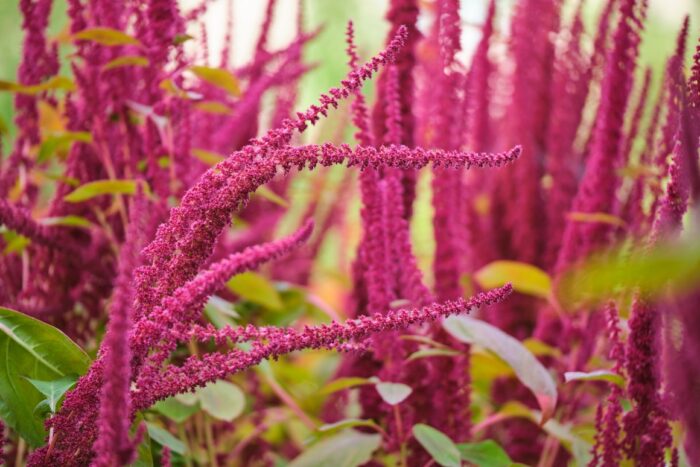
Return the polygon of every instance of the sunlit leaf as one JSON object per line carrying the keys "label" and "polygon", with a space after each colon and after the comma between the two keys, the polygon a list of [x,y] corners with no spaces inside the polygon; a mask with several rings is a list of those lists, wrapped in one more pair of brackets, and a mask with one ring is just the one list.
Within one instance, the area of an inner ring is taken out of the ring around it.
{"label": "sunlit leaf", "polygon": [[192,154],[198,159],[206,165],[213,166],[225,159],[225,156],[214,152],[202,149],[196,148],[192,148]]}
{"label": "sunlit leaf", "polygon": [[162,414],[177,423],[181,423],[187,420],[192,415],[199,410],[198,404],[186,405],[174,397],[172,397],[167,399],[160,401],[153,406],[154,410]]}
{"label": "sunlit leaf", "polygon": [[46,434],[41,414],[35,412],[35,408],[46,397],[28,380],[54,381],[69,375],[79,375],[85,373],[90,363],[90,359],[84,351],[59,330],[47,324],[18,312],[0,307],[0,348],[4,357],[0,366],[0,398],[3,402],[2,419],[32,446],[43,445]]}
{"label": "sunlit leaf", "polygon": [[72,80],[64,76],[55,76],[46,81],[46,82],[34,85],[24,85],[12,82],[0,80],[0,91],[5,91],[14,92],[22,94],[33,95],[52,90],[75,91],[75,85]]}
{"label": "sunlit leaf", "polygon": [[338,378],[330,382],[323,387],[319,390],[319,394],[327,395],[332,393],[346,389],[363,385],[374,384],[374,381],[366,378],[356,377],[341,377],[343,378]]}
{"label": "sunlit leaf", "polygon": [[5,247],[2,253],[6,255],[14,253],[21,253],[25,248],[31,244],[31,240],[28,238],[11,230],[7,230],[1,233],[5,242]]}
{"label": "sunlit leaf", "polygon": [[220,102],[216,101],[205,101],[194,104],[194,108],[201,111],[214,114],[224,115],[228,115],[232,112],[230,108],[224,104]]}
{"label": "sunlit leaf", "polygon": [[552,377],[544,367],[519,341],[495,327],[480,320],[464,316],[451,316],[444,321],[443,326],[451,335],[460,341],[481,346],[495,353],[511,367],[520,381],[533,392],[542,410],[542,424],[551,417],[556,406],[557,396],[556,385]]}
{"label": "sunlit leaf", "polygon": [[173,452],[183,455],[187,452],[187,447],[185,443],[171,434],[170,432],[152,423],[147,423],[147,430],[151,439],[163,446],[166,446]]}
{"label": "sunlit leaf", "polygon": [[48,226],[80,227],[85,228],[89,228],[93,225],[89,220],[83,217],[74,215],[67,215],[69,216],[53,217],[49,217],[41,219],[41,224]]}
{"label": "sunlit leaf", "polygon": [[481,467],[501,467],[510,466],[513,462],[508,455],[499,444],[492,440],[485,440],[485,441],[470,443],[461,443],[456,446],[459,451],[462,459],[474,465]]}
{"label": "sunlit leaf", "polygon": [[384,382],[378,382],[375,386],[377,391],[384,402],[390,405],[397,405],[404,401],[412,392],[412,388],[402,383]]}
{"label": "sunlit leaf", "polygon": [[95,27],[93,28],[88,28],[78,32],[73,35],[73,40],[86,40],[95,42],[107,46],[132,45],[141,45],[139,40],[119,30],[106,27]]}
{"label": "sunlit leaf", "polygon": [[205,81],[228,92],[230,94],[234,96],[240,96],[240,89],[238,79],[228,71],[223,69],[201,66],[194,66],[189,68],[196,76]]}
{"label": "sunlit leaf", "polygon": [[457,447],[449,437],[440,431],[428,425],[422,424],[415,424],[412,429],[414,437],[419,442],[438,464],[444,467],[459,467],[461,464],[460,453]]}
{"label": "sunlit leaf", "polygon": [[173,44],[177,46],[182,44],[194,38],[193,37],[193,36],[186,34],[176,34],[174,38],[173,39]]}
{"label": "sunlit leaf", "polygon": [[258,196],[267,200],[282,207],[287,208],[289,207],[289,203],[286,200],[270,189],[264,186],[260,186],[254,193],[255,196]]}
{"label": "sunlit leaf", "polygon": [[344,467],[357,467],[369,461],[373,453],[381,446],[381,436],[377,434],[366,434],[350,429],[328,438],[323,439],[309,448],[288,464],[288,467],[317,467],[321,466]]}
{"label": "sunlit leaf", "polygon": [[558,357],[562,355],[560,350],[545,343],[537,339],[533,338],[528,338],[523,341],[523,345],[531,352],[536,356],[547,356]]}
{"label": "sunlit leaf", "polygon": [[504,260],[499,260],[488,264],[476,272],[473,276],[475,281],[484,289],[490,289],[503,286],[507,283],[511,283],[514,289],[522,293],[544,298],[549,298],[552,288],[552,282],[550,277],[546,272],[535,266],[520,262]]}
{"label": "sunlit leaf", "polygon": [[27,378],[28,381],[40,392],[46,397],[45,402],[52,413],[56,412],[60,400],[67,391],[72,388],[77,380],[77,375],[69,375],[53,380],[46,381]]}
{"label": "sunlit leaf", "polygon": [[40,146],[37,158],[37,162],[40,163],[44,162],[50,158],[54,153],[67,151],[73,142],[92,143],[92,135],[88,132],[63,132],[58,134],[52,135],[45,139]]}
{"label": "sunlit leaf", "polygon": [[65,201],[74,203],[81,202],[91,199],[97,196],[122,194],[125,195],[132,195],[136,193],[139,183],[143,183],[144,191],[148,192],[144,181],[130,180],[96,180],[98,181],[89,182],[79,187],[64,197]]}
{"label": "sunlit leaf", "polygon": [[606,370],[598,370],[590,372],[565,372],[564,374],[565,382],[578,381],[604,381],[615,384],[624,389],[625,381],[619,374]]}
{"label": "sunlit leaf", "polygon": [[318,431],[323,432],[335,431],[343,429],[358,427],[368,427],[380,432],[381,428],[375,422],[371,420],[359,419],[345,419],[337,422],[323,425],[318,428]]}
{"label": "sunlit leaf", "polygon": [[110,61],[103,66],[104,71],[110,70],[127,66],[145,67],[149,65],[149,61],[146,57],[138,55],[127,55],[118,57]]}
{"label": "sunlit leaf", "polygon": [[586,213],[588,212],[569,212],[567,215],[567,219],[578,222],[595,223],[602,223],[620,227],[624,227],[626,224],[624,220],[611,214],[600,212]]}
{"label": "sunlit leaf", "polygon": [[218,381],[210,383],[197,391],[198,396],[202,409],[215,419],[226,421],[232,421],[242,413],[245,407],[245,397],[242,391],[235,385],[227,381],[219,380]]}
{"label": "sunlit leaf", "polygon": [[422,358],[431,357],[451,357],[455,356],[460,355],[460,352],[455,350],[438,348],[432,348],[428,349],[422,349],[415,352],[410,355],[407,361],[410,361]]}
{"label": "sunlit leaf", "polygon": [[217,296],[211,296],[208,300],[204,310],[205,314],[211,323],[218,329],[228,326],[235,326],[236,324],[234,320],[240,318],[240,315],[233,309],[233,305],[229,302]]}
{"label": "sunlit leaf", "polygon": [[278,291],[266,278],[259,274],[249,271],[235,276],[228,281],[227,285],[230,290],[241,298],[260,305],[272,310],[281,310],[283,307],[283,303]]}

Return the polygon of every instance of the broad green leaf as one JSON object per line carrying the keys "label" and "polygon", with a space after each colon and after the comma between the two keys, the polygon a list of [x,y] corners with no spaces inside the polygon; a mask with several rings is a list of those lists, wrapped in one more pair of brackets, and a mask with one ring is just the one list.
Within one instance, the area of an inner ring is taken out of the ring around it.
{"label": "broad green leaf", "polygon": [[327,395],[335,392],[354,387],[363,385],[374,384],[374,382],[366,378],[356,377],[341,377],[343,378],[338,378],[330,382],[324,386],[319,390],[319,394]]}
{"label": "broad green leaf", "polygon": [[124,56],[118,57],[110,61],[103,66],[104,71],[122,67],[129,66],[145,67],[149,65],[149,61],[146,57],[138,55],[128,55]]}
{"label": "broad green leaf", "polygon": [[460,355],[460,352],[455,350],[438,348],[432,348],[428,349],[422,349],[415,352],[410,355],[407,361],[410,361],[422,358],[431,357],[451,357],[455,356]]}
{"label": "broad green leaf", "polygon": [[68,375],[58,379],[47,381],[26,378],[30,383],[46,397],[45,402],[52,413],[56,412],[60,400],[67,391],[74,385],[77,380],[77,375]]}
{"label": "broad green leaf", "polygon": [[65,201],[76,203],[85,201],[101,195],[114,195],[119,194],[128,195],[132,195],[136,193],[138,184],[143,182],[144,191],[148,191],[147,186],[144,181],[130,180],[96,180],[98,181],[89,182],[79,187],[64,197]]}
{"label": "broad green leaf", "polygon": [[460,456],[460,452],[457,447],[449,437],[440,431],[426,424],[417,424],[413,426],[413,435],[438,464],[444,467],[458,467],[461,465]]}
{"label": "broad green leaf", "polygon": [[229,302],[217,296],[211,296],[208,300],[204,310],[205,314],[211,323],[218,329],[228,326],[236,326],[235,319],[239,319],[240,315],[233,309],[233,305]]}
{"label": "broad green leaf", "polygon": [[93,225],[89,220],[83,217],[74,215],[67,215],[69,216],[55,217],[50,217],[41,219],[41,224],[48,226],[54,226],[77,227],[89,228]]}
{"label": "broad green leaf", "polygon": [[85,29],[73,35],[73,40],[88,40],[107,46],[134,45],[141,45],[139,40],[119,30],[105,27],[95,27],[91,28]]}
{"label": "broad green leaf", "polygon": [[88,132],[63,132],[47,137],[41,144],[37,158],[37,162],[40,163],[44,162],[50,158],[53,154],[60,151],[63,152],[67,151],[70,147],[72,143],[76,142],[91,143],[93,139],[91,134]]}
{"label": "broad green leaf", "polygon": [[625,386],[625,381],[620,375],[608,370],[598,370],[590,372],[567,372],[564,374],[565,382],[578,381],[605,381],[616,385],[622,388]]}
{"label": "broad green leaf", "polygon": [[225,156],[214,152],[202,149],[196,148],[192,148],[192,153],[194,157],[195,157],[205,164],[211,166],[213,166],[224,160],[225,160]]}
{"label": "broad green leaf", "polygon": [[588,212],[569,212],[567,215],[567,219],[577,222],[596,223],[602,223],[620,227],[624,227],[626,224],[624,220],[611,214],[600,212],[586,213]]}
{"label": "broad green leaf", "polygon": [[382,429],[375,422],[371,420],[361,419],[352,419],[347,419],[341,420],[337,422],[323,425],[318,428],[318,431],[323,432],[335,431],[348,428],[359,427],[369,427],[379,432]]}
{"label": "broad green leaf", "polygon": [[508,455],[499,444],[492,440],[485,440],[485,441],[470,443],[461,443],[456,446],[463,460],[480,467],[499,467],[510,466],[513,462]]}
{"label": "broad green leaf", "polygon": [[283,309],[283,303],[279,293],[271,282],[260,274],[249,271],[237,275],[230,279],[227,283],[228,288],[234,293],[243,299],[265,307],[269,309],[278,311]]}
{"label": "broad green leaf", "polygon": [[187,393],[177,394],[174,398],[185,405],[192,406],[196,405],[199,401],[199,397],[197,392],[193,393],[189,392]]}
{"label": "broad green leaf", "polygon": [[254,193],[255,196],[258,196],[267,200],[282,207],[287,208],[289,207],[289,203],[283,198],[270,189],[264,186],[260,186]]}
{"label": "broad green leaf", "polygon": [[[551,418],[543,425],[543,429],[550,435],[558,439],[565,448],[573,455],[577,465],[588,465],[591,457],[591,444],[571,431],[572,426],[569,424],[563,424]],[[532,418],[536,418],[538,414],[535,410]]]}
{"label": "broad green leaf", "polygon": [[331,437],[323,439],[309,448],[289,463],[288,467],[318,467],[322,466],[343,467],[357,467],[369,461],[373,453],[381,446],[381,436],[377,434],[367,434],[352,430],[347,430]]}
{"label": "broad green leaf", "polygon": [[199,389],[197,392],[202,409],[211,416],[219,420],[232,421],[242,413],[245,407],[245,397],[242,391],[235,385],[227,381],[220,380],[208,384],[203,388]]}
{"label": "broad green leaf", "polygon": [[1,233],[6,244],[2,254],[20,253],[31,243],[30,239],[12,230],[7,230]]}
{"label": "broad green leaf", "polygon": [[68,375],[84,374],[90,364],[90,359],[84,351],[59,330],[47,324],[18,312],[0,307],[0,356],[0,398],[4,404],[3,420],[30,444],[35,447],[42,445],[46,435],[42,417],[33,411],[45,397],[27,379],[45,381],[55,380]]}
{"label": "broad green leaf", "polygon": [[520,262],[504,260],[499,260],[488,264],[476,272],[473,276],[475,281],[484,289],[490,289],[503,286],[507,283],[511,283],[514,289],[522,293],[539,297],[546,298],[550,296],[552,288],[552,281],[550,277],[546,272],[535,266]]}
{"label": "broad green leaf", "polygon": [[412,388],[402,383],[382,382],[378,382],[375,386],[377,391],[384,402],[392,406],[402,403],[412,392]]}
{"label": "broad green leaf", "polygon": [[495,353],[511,367],[520,381],[532,391],[542,410],[542,424],[551,417],[556,406],[557,396],[556,384],[550,374],[538,360],[519,341],[495,327],[480,320],[464,316],[452,316],[443,321],[443,327],[454,337],[460,341],[481,346]]}
{"label": "broad green leaf", "polygon": [[160,401],[153,406],[154,410],[164,415],[176,423],[181,423],[187,420],[192,414],[196,413],[199,409],[198,404],[186,405],[174,397],[172,397],[167,399]]}
{"label": "broad green leaf", "polygon": [[174,436],[168,431],[152,423],[147,423],[147,430],[151,439],[163,446],[167,446],[173,452],[183,455],[187,452],[187,447],[184,442],[183,442]]}
{"label": "broad green leaf", "polygon": [[44,92],[54,90],[74,91],[76,89],[73,81],[64,76],[55,76],[46,81],[46,82],[34,85],[26,85],[0,80],[0,91],[5,91],[16,92],[21,94],[34,95]]}
{"label": "broad green leaf", "polygon": [[200,111],[215,114],[224,115],[228,115],[232,113],[231,109],[223,103],[216,101],[205,101],[194,104],[194,108]]}
{"label": "broad green leaf", "polygon": [[193,66],[189,68],[196,76],[205,81],[228,92],[230,94],[234,96],[240,96],[240,89],[238,79],[228,71],[224,69],[199,66]]}

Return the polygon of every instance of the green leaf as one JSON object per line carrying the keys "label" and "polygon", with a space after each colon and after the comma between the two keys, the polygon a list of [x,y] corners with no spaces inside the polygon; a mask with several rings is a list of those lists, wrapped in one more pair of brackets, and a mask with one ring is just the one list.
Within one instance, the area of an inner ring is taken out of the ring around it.
{"label": "green leaf", "polygon": [[23,252],[26,247],[32,243],[30,239],[12,230],[8,230],[1,233],[6,244],[2,254],[20,253]]}
{"label": "green leaf", "polygon": [[105,27],[94,27],[85,29],[73,35],[73,40],[88,40],[107,46],[134,45],[141,45],[139,40],[119,30]]}
{"label": "green leaf", "polygon": [[211,296],[208,300],[204,310],[205,314],[211,323],[218,329],[228,326],[232,327],[236,326],[234,319],[239,319],[240,315],[233,309],[233,305],[229,302],[217,296]]}
{"label": "green leaf", "polygon": [[8,426],[17,432],[31,445],[35,447],[42,445],[46,435],[42,417],[34,412],[35,407],[45,398],[26,378],[44,381],[52,381],[68,375],[85,374],[90,364],[90,359],[84,351],[59,330],[47,324],[18,312],[0,307],[0,387],[0,398],[3,402],[3,417]]}
{"label": "green leaf", "polygon": [[270,189],[264,186],[260,186],[254,193],[255,196],[258,196],[267,200],[282,207],[287,208],[289,207],[289,203],[286,200]]}
{"label": "green leaf", "polygon": [[49,226],[54,226],[77,227],[89,228],[93,225],[89,220],[83,217],[74,215],[67,215],[69,216],[55,217],[50,217],[41,219],[41,224]]}
{"label": "green leaf", "polygon": [[269,309],[278,311],[283,309],[283,302],[276,288],[266,278],[259,274],[250,271],[237,275],[230,279],[227,283],[228,288],[234,293],[243,299],[265,307]]}
{"label": "green leaf", "polygon": [[[131,465],[131,467],[153,467],[154,463],[151,447],[151,441],[147,428],[143,434],[143,438],[137,448],[137,458]],[[136,431],[133,427],[138,427],[143,421],[143,416],[139,414],[136,418],[136,420],[132,427],[132,432]]]}
{"label": "green leaf", "polygon": [[374,384],[372,380],[366,378],[356,377],[341,377],[343,378],[338,378],[330,382],[324,386],[319,390],[319,394],[325,395],[329,394],[346,389],[354,387],[363,385]]}
{"label": "green leaf", "polygon": [[242,413],[245,407],[245,397],[242,391],[235,385],[227,381],[220,380],[208,384],[203,388],[199,389],[197,392],[202,409],[217,420],[232,421]]}
{"label": "green leaf", "polygon": [[199,410],[199,406],[196,404],[188,405],[183,403],[174,397],[173,397],[157,402],[153,407],[154,410],[164,415],[176,423],[182,423]]}
{"label": "green leaf", "polygon": [[226,159],[226,157],[220,154],[210,151],[198,148],[191,148],[192,155],[198,159],[206,165],[213,166],[222,161]]}
{"label": "green leaf", "polygon": [[486,441],[471,443],[461,443],[456,446],[463,460],[480,467],[499,467],[510,466],[513,462],[508,455],[499,444],[492,440],[484,440]]}
{"label": "green leaf", "polygon": [[473,277],[476,282],[484,289],[490,289],[503,286],[507,283],[511,283],[514,289],[522,293],[539,297],[547,298],[551,295],[552,287],[552,282],[550,277],[546,272],[535,266],[529,264],[513,261],[499,260],[488,264],[476,272]]}
{"label": "green leaf", "polygon": [[145,67],[149,65],[149,61],[146,57],[137,55],[127,55],[125,56],[118,57],[110,61],[103,66],[103,71],[129,66]]}
{"label": "green leaf", "polygon": [[578,381],[605,381],[616,385],[622,388],[625,386],[625,381],[619,374],[606,370],[598,370],[590,372],[567,372],[564,374],[565,382]]}
{"label": "green leaf", "polygon": [[413,426],[413,435],[438,464],[444,467],[459,467],[461,464],[460,457],[460,453],[457,447],[450,438],[440,431],[426,424],[417,424]]}
{"label": "green leaf", "polygon": [[45,401],[52,413],[56,412],[59,401],[68,390],[71,389],[77,380],[77,375],[69,375],[55,380],[45,381],[27,378],[30,383],[46,397]]}
{"label": "green leaf", "polygon": [[452,316],[443,321],[443,327],[454,337],[460,341],[481,346],[493,352],[511,367],[520,381],[533,392],[542,410],[542,424],[551,417],[556,406],[557,396],[556,384],[550,374],[538,360],[519,341],[495,327],[480,320],[464,316]]}
{"label": "green leaf", "polygon": [[380,431],[381,429],[374,421],[370,420],[360,419],[353,419],[347,419],[341,420],[337,422],[323,425],[318,428],[318,431],[322,432],[326,432],[339,430],[348,428],[359,427],[368,427],[372,428],[377,431]]}
{"label": "green leaf", "polygon": [[148,192],[147,186],[144,181],[130,180],[98,180],[82,185],[64,197],[65,201],[74,203],[81,202],[91,199],[97,196],[109,194],[110,195],[122,194],[125,195],[132,195],[136,193],[138,184],[143,182],[144,191]]}
{"label": "green leaf", "polygon": [[232,113],[231,109],[223,103],[216,101],[202,101],[194,104],[194,108],[200,111],[214,114],[223,115],[228,115]]}
{"label": "green leaf", "polygon": [[193,66],[189,68],[197,77],[209,83],[226,91],[233,96],[240,96],[240,89],[238,79],[228,71],[224,69],[199,66]]}
{"label": "green leaf", "polygon": [[358,467],[371,459],[373,453],[381,446],[381,436],[377,434],[367,434],[358,432],[354,430],[346,430],[334,436],[321,440],[289,463],[288,467],[317,467],[322,466],[345,467]]}
{"label": "green leaf", "polygon": [[566,218],[575,222],[598,223],[608,224],[619,227],[625,227],[626,225],[624,220],[611,214],[600,212],[586,213],[588,212],[568,212]]}
{"label": "green leaf", "polygon": [[422,358],[431,357],[436,357],[440,356],[445,357],[451,357],[455,356],[460,355],[460,352],[455,350],[438,348],[431,348],[429,349],[422,349],[415,352],[410,355],[407,361],[410,361]]}
{"label": "green leaf", "polygon": [[43,141],[39,149],[37,159],[37,163],[42,163],[49,159],[55,152],[66,152],[74,142],[91,143],[93,140],[92,135],[88,132],[62,132],[48,137]]}
{"label": "green leaf", "polygon": [[396,405],[404,401],[412,392],[412,388],[402,383],[382,382],[378,382],[375,386],[377,391],[384,402],[390,405]]}
{"label": "green leaf", "polygon": [[147,423],[147,430],[151,439],[163,446],[167,446],[173,452],[183,455],[187,452],[187,447],[184,442],[183,442],[174,436],[168,431],[152,423]]}
{"label": "green leaf", "polygon": [[73,81],[64,76],[55,76],[46,81],[46,82],[34,85],[26,85],[0,80],[0,91],[9,91],[29,95],[33,95],[52,90],[74,91],[76,89]]}

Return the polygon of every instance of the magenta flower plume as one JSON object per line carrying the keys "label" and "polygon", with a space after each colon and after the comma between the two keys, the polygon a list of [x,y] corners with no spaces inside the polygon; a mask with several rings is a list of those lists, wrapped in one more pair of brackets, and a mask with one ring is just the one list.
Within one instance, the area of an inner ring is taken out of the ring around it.
{"label": "magenta flower plume", "polygon": [[302,331],[290,329],[245,327],[216,329],[209,327],[203,332],[197,332],[200,338],[213,339],[219,342],[234,342],[254,341],[250,351],[233,350],[224,354],[219,353],[207,354],[201,357],[191,357],[181,366],[168,366],[161,375],[149,387],[134,394],[136,410],[147,408],[157,401],[238,372],[255,365],[266,359],[274,358],[298,350],[309,349],[336,348],[340,342],[359,341],[378,332],[404,329],[408,326],[432,321],[454,314],[466,312],[476,307],[486,306],[502,301],[511,293],[513,287],[509,285],[476,295],[468,300],[461,299],[427,306],[423,308],[391,310],[384,314],[377,314],[350,320],[342,324],[336,322],[326,325],[305,327]]}
{"label": "magenta flower plume", "polygon": [[70,254],[79,255],[79,250],[58,228],[42,225],[35,221],[25,209],[14,206],[4,199],[0,199],[0,225],[4,225],[9,228],[39,244]]}

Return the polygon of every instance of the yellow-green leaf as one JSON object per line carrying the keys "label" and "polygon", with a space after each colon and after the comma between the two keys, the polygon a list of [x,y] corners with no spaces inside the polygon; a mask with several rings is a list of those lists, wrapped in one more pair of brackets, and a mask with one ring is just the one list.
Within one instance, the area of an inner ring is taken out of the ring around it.
{"label": "yellow-green leaf", "polygon": [[227,115],[231,114],[231,109],[223,103],[215,101],[203,101],[195,104],[194,108],[201,111],[214,114]]}
{"label": "yellow-green leaf", "polygon": [[624,379],[619,374],[606,370],[597,370],[590,372],[567,372],[564,374],[565,382],[578,381],[604,381],[609,382],[618,386],[624,388],[625,384]]}
{"label": "yellow-green leaf", "polygon": [[46,82],[34,85],[24,85],[12,82],[0,80],[0,91],[5,91],[16,92],[22,94],[32,95],[51,90],[75,91],[75,85],[73,81],[66,77],[62,76],[55,76],[46,81]]}
{"label": "yellow-green leaf", "polygon": [[144,191],[148,192],[147,186],[144,181],[132,180],[98,180],[82,185],[64,197],[65,201],[75,203],[85,201],[101,195],[115,195],[119,194],[128,195],[132,195],[136,193],[138,184],[143,182]]}
{"label": "yellow-green leaf", "polygon": [[205,164],[213,166],[225,159],[223,155],[210,151],[202,149],[196,148],[192,148],[192,153],[194,157],[195,157]]}
{"label": "yellow-green leaf", "polygon": [[37,158],[37,162],[41,163],[49,159],[55,152],[64,152],[68,150],[73,142],[91,143],[93,140],[92,135],[88,132],[72,132],[68,131],[52,135],[46,138],[41,144]]}
{"label": "yellow-green leaf", "polygon": [[88,40],[107,46],[134,45],[141,45],[139,40],[119,30],[105,27],[95,27],[91,28],[85,29],[73,35],[74,40]]}
{"label": "yellow-green leaf", "polygon": [[55,226],[76,227],[89,228],[93,225],[89,220],[83,217],[74,215],[67,215],[69,216],[55,217],[50,217],[42,219],[41,223],[48,226]]}
{"label": "yellow-green leaf", "polygon": [[440,431],[428,425],[419,423],[413,426],[412,432],[416,439],[431,456],[438,465],[445,467],[457,467],[461,466],[461,457],[460,452],[452,440],[446,435]]}
{"label": "yellow-green leaf", "polygon": [[267,200],[282,207],[287,208],[289,207],[289,203],[283,198],[269,188],[264,186],[260,186],[254,193],[255,196],[258,196]]}
{"label": "yellow-green leaf", "polygon": [[240,89],[238,79],[228,71],[224,69],[201,66],[193,66],[189,68],[196,76],[205,81],[228,92],[230,94],[234,96],[240,96]]}
{"label": "yellow-green leaf", "polygon": [[273,285],[264,277],[256,273],[250,271],[235,276],[228,281],[227,285],[230,290],[240,297],[246,300],[263,306],[272,310],[281,310],[283,307],[283,302],[278,292]]}
{"label": "yellow-green leaf", "polygon": [[359,386],[364,385],[374,384],[374,381],[366,378],[358,377],[341,377],[343,378],[338,378],[330,382],[324,386],[319,390],[319,394],[327,395],[338,391],[350,388]]}
{"label": "yellow-green leaf", "polygon": [[227,381],[221,380],[209,383],[204,387],[197,390],[197,395],[200,403],[203,410],[216,419],[230,422],[240,415],[243,411],[245,407],[245,397],[241,389],[237,386]]}
{"label": "yellow-green leaf", "polygon": [[112,60],[103,66],[104,71],[127,66],[133,66],[144,67],[149,65],[149,61],[146,57],[137,55],[125,55],[127,56],[118,57]]}
{"label": "yellow-green leaf", "polygon": [[516,339],[497,328],[483,321],[465,316],[451,316],[443,322],[444,329],[461,342],[478,345],[487,349],[496,354],[512,368],[520,382],[531,390],[542,410],[542,424],[553,416],[557,400],[556,384],[546,368]]}
{"label": "yellow-green leaf", "polygon": [[624,220],[611,214],[600,212],[594,212],[590,213],[584,212],[570,212],[566,215],[568,219],[577,222],[598,223],[602,223],[620,227],[624,227],[626,224]]}
{"label": "yellow-green leaf", "polygon": [[356,467],[364,464],[372,458],[372,454],[380,447],[382,439],[380,434],[368,434],[349,429],[334,436],[322,440],[308,448],[291,462],[287,467],[314,467],[323,466],[346,467]]}
{"label": "yellow-green leaf", "polygon": [[552,288],[552,281],[550,277],[546,272],[535,266],[525,263],[506,260],[499,260],[488,264],[476,272],[473,277],[478,284],[484,289],[490,289],[502,286],[507,283],[511,283],[514,289],[522,293],[539,297],[546,298],[550,296]]}

